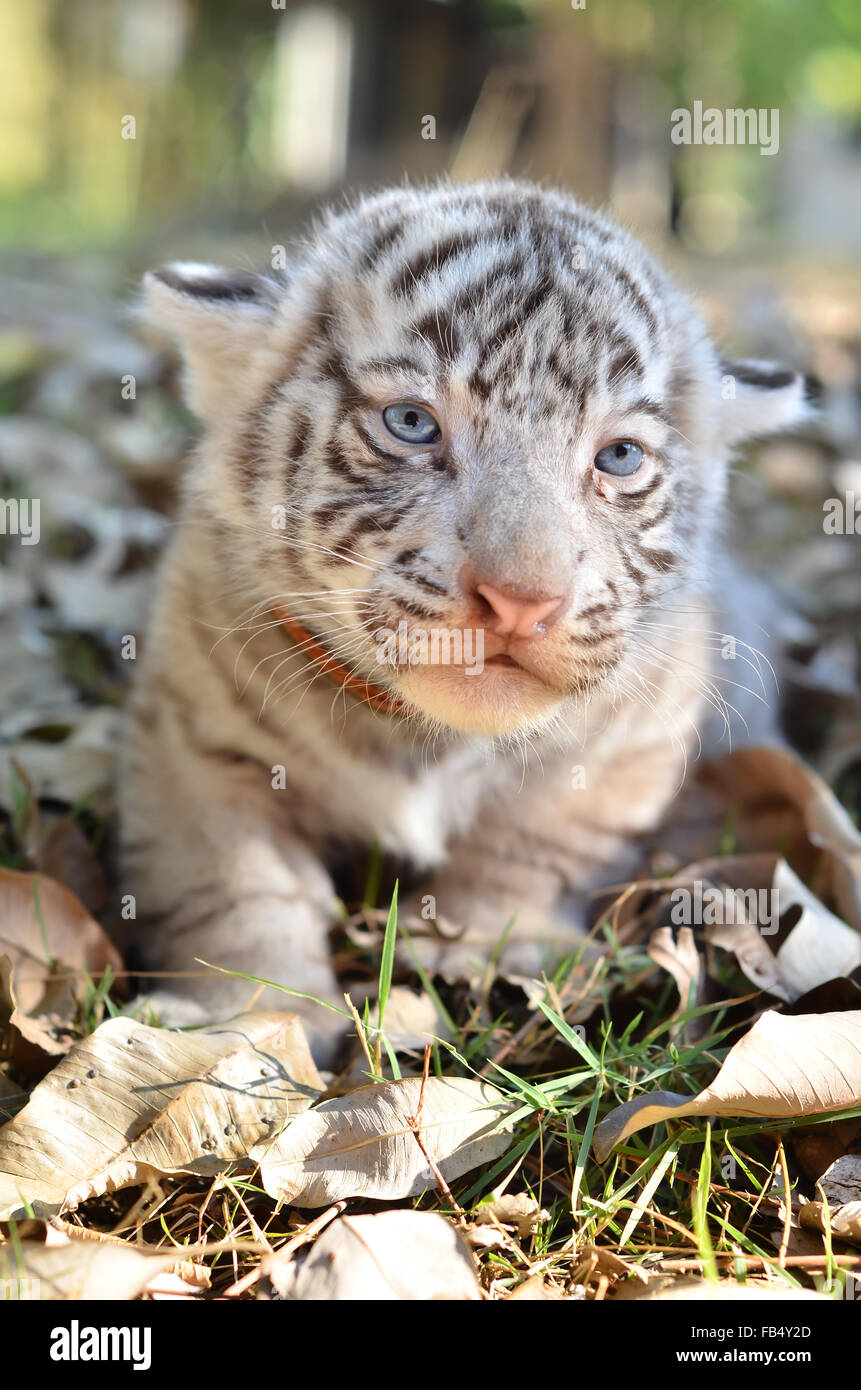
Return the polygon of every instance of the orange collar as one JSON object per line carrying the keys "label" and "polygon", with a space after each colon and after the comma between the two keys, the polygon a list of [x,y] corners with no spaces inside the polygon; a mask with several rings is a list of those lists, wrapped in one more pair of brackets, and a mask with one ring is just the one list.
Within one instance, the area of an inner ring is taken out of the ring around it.
{"label": "orange collar", "polygon": [[407,712],[407,707],[398,697],[362,678],[354,675],[333,657],[317,639],[303,627],[280,605],[274,605],[272,611],[292,639],[308,654],[311,659],[340,689],[348,691],[369,707],[382,713],[399,714]]}

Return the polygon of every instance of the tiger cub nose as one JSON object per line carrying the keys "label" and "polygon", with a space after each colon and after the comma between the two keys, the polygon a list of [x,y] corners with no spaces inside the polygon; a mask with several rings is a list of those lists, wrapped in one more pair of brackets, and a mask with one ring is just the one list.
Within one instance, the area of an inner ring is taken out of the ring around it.
{"label": "tiger cub nose", "polygon": [[488,624],[498,635],[526,638],[544,634],[548,620],[552,620],[564,601],[564,597],[541,599],[507,592],[489,584],[477,584],[476,591],[491,608],[493,615]]}

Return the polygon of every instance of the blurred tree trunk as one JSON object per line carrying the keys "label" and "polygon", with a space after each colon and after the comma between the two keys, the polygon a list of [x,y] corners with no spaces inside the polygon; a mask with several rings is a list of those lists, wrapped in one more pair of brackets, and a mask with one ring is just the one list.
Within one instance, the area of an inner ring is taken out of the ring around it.
{"label": "blurred tree trunk", "polygon": [[534,35],[534,70],[537,83],[537,96],[534,114],[516,163],[518,172],[564,184],[585,200],[598,204],[609,196],[612,170],[613,82],[607,61],[591,40],[584,16],[570,10],[558,14],[549,10]]}

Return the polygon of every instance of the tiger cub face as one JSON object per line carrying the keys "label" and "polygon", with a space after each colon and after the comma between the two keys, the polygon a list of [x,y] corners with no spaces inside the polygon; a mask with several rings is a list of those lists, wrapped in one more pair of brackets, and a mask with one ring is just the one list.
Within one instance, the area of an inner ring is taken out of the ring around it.
{"label": "tiger cub face", "polygon": [[760,363],[721,364],[696,314],[636,242],[565,194],[507,181],[467,186],[391,190],[324,220],[285,273],[247,275],[184,263],[147,276],[150,314],[176,333],[185,351],[189,401],[207,428],[190,483],[197,503],[220,527],[236,592],[252,595],[253,612],[281,604],[345,669],[397,695],[414,714],[457,731],[496,735],[540,728],[571,701],[623,680],[639,624],[701,584],[713,558],[729,453],[736,440],[786,426],[804,414],[803,379]]}

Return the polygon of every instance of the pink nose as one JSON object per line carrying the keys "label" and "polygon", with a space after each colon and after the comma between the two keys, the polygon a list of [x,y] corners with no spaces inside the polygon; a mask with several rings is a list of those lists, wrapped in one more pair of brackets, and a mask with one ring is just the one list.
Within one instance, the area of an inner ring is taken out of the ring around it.
{"label": "pink nose", "polygon": [[559,597],[543,600],[508,593],[488,584],[477,584],[476,591],[488,602],[495,616],[490,625],[498,635],[527,638],[536,635],[536,628],[558,610],[563,600]]}

